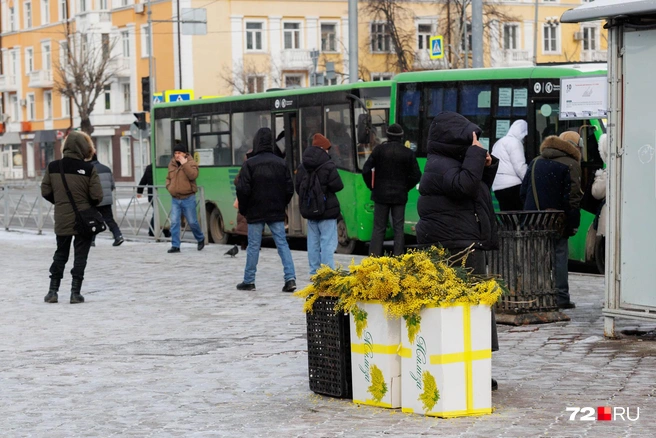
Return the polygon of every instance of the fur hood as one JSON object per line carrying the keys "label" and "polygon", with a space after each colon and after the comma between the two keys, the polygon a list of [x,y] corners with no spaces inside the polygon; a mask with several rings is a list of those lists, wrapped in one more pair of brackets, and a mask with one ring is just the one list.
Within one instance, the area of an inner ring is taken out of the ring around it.
{"label": "fur hood", "polygon": [[553,135],[546,138],[543,142],[540,147],[540,152],[543,157],[548,158],[553,158],[552,154],[549,153],[548,149],[559,151],[566,155],[570,156],[578,162],[582,161],[581,160],[581,153],[578,147],[567,141],[561,139],[557,136]]}

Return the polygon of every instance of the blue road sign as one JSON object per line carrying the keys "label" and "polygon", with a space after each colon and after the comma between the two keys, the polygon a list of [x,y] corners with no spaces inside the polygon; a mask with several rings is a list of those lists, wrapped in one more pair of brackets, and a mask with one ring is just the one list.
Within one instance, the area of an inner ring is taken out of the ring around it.
{"label": "blue road sign", "polygon": [[443,47],[443,36],[439,36],[431,37],[430,40],[430,48],[431,46],[430,55],[430,59],[438,59],[443,58],[444,54]]}
{"label": "blue road sign", "polygon": [[176,102],[194,100],[194,95],[193,90],[167,90],[164,94],[166,102]]}
{"label": "blue road sign", "polygon": [[163,102],[164,101],[163,97],[163,93],[153,93],[153,99],[152,97],[153,104],[159,104]]}

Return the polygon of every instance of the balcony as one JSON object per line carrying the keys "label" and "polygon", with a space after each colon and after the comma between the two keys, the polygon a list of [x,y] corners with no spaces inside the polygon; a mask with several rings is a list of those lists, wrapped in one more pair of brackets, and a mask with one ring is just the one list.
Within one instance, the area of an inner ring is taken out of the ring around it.
{"label": "balcony", "polygon": [[112,22],[111,17],[111,11],[86,11],[78,13],[75,17],[75,20],[77,24],[79,29],[87,30],[90,28],[94,28],[99,27],[104,29],[105,27],[109,31]]}
{"label": "balcony", "polygon": [[607,62],[607,55],[608,55],[607,51],[594,50],[588,51],[583,50],[581,53],[581,62]]}
{"label": "balcony", "polygon": [[422,50],[418,50],[415,54],[414,63],[414,68],[418,70],[428,70],[448,68],[446,65],[446,57],[439,59],[431,59],[429,51],[426,49]]}
{"label": "balcony", "polygon": [[510,66],[532,65],[532,61],[531,56],[528,50],[519,50],[507,49],[503,51],[503,60],[505,66]]}
{"label": "balcony", "polygon": [[16,92],[18,89],[16,82],[16,76],[8,75],[4,75],[0,75],[0,92]]}
{"label": "balcony", "polygon": [[111,59],[108,66],[111,70],[114,75],[120,77],[130,77],[130,62],[129,58],[121,56],[116,56]]}
{"label": "balcony", "polygon": [[310,54],[310,50],[302,49],[296,49],[292,50],[285,50],[281,52],[281,64],[282,70],[303,70],[310,71],[313,66],[312,60]]}
{"label": "balcony", "polygon": [[52,88],[54,84],[52,70],[37,70],[29,73],[29,80],[28,87],[33,88]]}

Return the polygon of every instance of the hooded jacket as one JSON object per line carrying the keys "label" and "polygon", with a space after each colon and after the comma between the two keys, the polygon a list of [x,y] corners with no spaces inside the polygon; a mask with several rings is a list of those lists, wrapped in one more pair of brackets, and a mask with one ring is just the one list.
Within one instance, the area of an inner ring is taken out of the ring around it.
{"label": "hooded jacket", "polygon": [[406,204],[408,199],[408,192],[417,185],[421,177],[421,172],[413,151],[405,147],[400,141],[388,141],[376,147],[364,164],[362,174],[365,183],[372,193],[370,198],[376,203],[398,205]]}
{"label": "hooded jacket", "polygon": [[521,185],[527,169],[525,154],[522,140],[528,135],[528,126],[526,121],[522,120],[517,120],[511,126],[507,134],[496,142],[493,147],[491,154],[499,159],[499,168],[492,187],[495,191]]}
{"label": "hooded jacket", "polygon": [[286,207],[291,200],[294,192],[294,187],[290,172],[284,160],[274,154],[272,135],[270,128],[260,128],[257,132],[253,141],[253,148],[252,157],[246,160],[242,165],[236,185],[239,211],[246,219],[248,223],[269,222],[275,222],[284,221],[286,216]]}
{"label": "hooded jacket", "polygon": [[296,193],[300,194],[300,185],[307,173],[316,171],[323,192],[326,197],[324,214],[319,218],[314,218],[314,221],[330,219],[337,219],[340,214],[340,205],[336,193],[342,190],[344,186],[335,164],[330,158],[329,154],[323,149],[317,146],[309,146],[303,154],[302,163],[297,170],[295,184]]}
{"label": "hooded jacket", "polygon": [[83,135],[74,131],[69,134],[64,143],[63,158],[49,163],[41,184],[41,193],[44,198],[55,205],[54,218],[55,225],[54,230],[56,235],[61,236],[76,235],[75,226],[76,216],[63,183],[60,171],[60,163],[63,164],[66,181],[79,212],[99,204],[103,197],[103,191],[97,171],[91,163],[83,160],[91,158],[95,154],[95,150]]}
{"label": "hooded jacket", "polygon": [[103,198],[97,207],[105,206],[113,204],[113,191],[115,188],[115,182],[110,168],[98,162],[97,155],[94,154],[93,158],[90,162],[95,168],[100,180],[103,192]]}
{"label": "hooded jacket", "polygon": [[427,149],[428,157],[419,188],[420,195],[417,207],[420,218],[416,226],[417,241],[421,244],[436,244],[453,250],[466,248],[473,244],[475,248],[485,250],[497,249],[498,244],[496,217],[493,210],[490,191],[498,166],[498,159],[492,157],[492,164],[486,168],[485,164],[487,153],[485,149],[472,145],[472,132],[481,133],[480,128],[459,114],[451,112],[442,112],[436,116],[430,126]]}
{"label": "hooded jacket", "polygon": [[[579,207],[582,196],[581,189],[581,169],[580,164],[581,154],[577,147],[567,141],[561,139],[557,136],[549,136],[543,142],[540,148],[541,154],[532,161],[524,178],[520,194],[525,210],[545,210],[549,209],[564,210],[566,217],[566,235],[570,236],[575,234],[580,222],[580,212]],[[534,178],[537,197],[537,202],[533,190],[533,180]]]}
{"label": "hooded jacket", "polygon": [[173,155],[168,166],[168,172],[166,180],[166,187],[173,198],[180,199],[185,199],[195,194],[197,190],[196,180],[199,174],[198,165],[189,154],[186,154],[187,161],[184,165],[179,163]]}

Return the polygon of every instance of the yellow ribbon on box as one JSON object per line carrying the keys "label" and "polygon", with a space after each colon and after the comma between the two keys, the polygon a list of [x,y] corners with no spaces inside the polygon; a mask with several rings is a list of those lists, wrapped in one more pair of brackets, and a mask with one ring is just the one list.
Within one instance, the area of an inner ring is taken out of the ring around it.
{"label": "yellow ribbon on box", "polygon": [[[380,354],[397,354],[398,350],[398,345],[371,344],[373,345],[367,346],[367,351],[370,352]],[[359,344],[351,344],[351,352],[358,354],[365,354],[365,344],[361,343]]]}
{"label": "yellow ribbon on box", "polygon": [[[487,349],[472,351],[471,346],[471,304],[459,303],[457,305],[463,307],[463,327],[464,349],[463,353],[451,353],[439,355],[431,355],[429,358],[430,364],[435,365],[463,362],[465,367],[466,383],[466,410],[429,413],[425,415],[432,416],[448,417],[467,416],[472,416],[492,413],[492,408],[477,409],[473,409],[472,362],[475,360],[491,359],[491,349]],[[412,350],[398,345],[398,353],[401,357],[408,358],[412,357]],[[414,413],[413,409],[403,407],[402,412],[409,413]]]}

